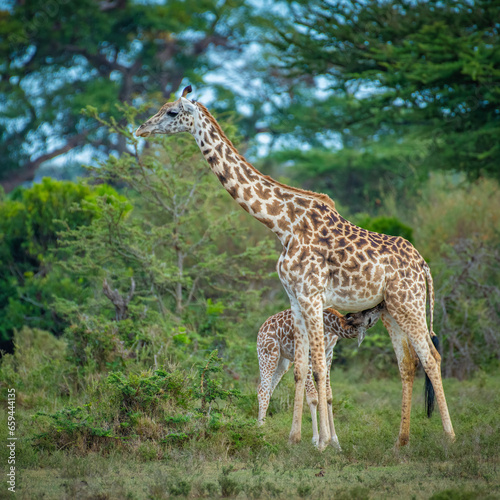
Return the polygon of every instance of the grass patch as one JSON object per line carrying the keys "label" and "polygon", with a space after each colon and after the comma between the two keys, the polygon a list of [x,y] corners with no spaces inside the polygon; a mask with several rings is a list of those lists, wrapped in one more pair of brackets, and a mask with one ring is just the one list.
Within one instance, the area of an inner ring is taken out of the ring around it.
{"label": "grass patch", "polygon": [[[30,390],[30,375],[23,365],[24,358],[30,367],[57,380],[57,369],[68,371],[63,359],[50,371],[43,368],[45,356],[26,359],[20,350],[15,363],[7,364],[0,378],[0,391],[19,384],[22,395],[16,408],[17,440],[16,454],[17,496],[23,499],[111,499],[216,498],[285,499],[299,498],[338,499],[491,499],[500,497],[500,428],[498,420],[500,373],[483,373],[471,380],[445,379],[444,386],[457,438],[455,444],[446,441],[438,413],[428,420],[423,409],[423,379],[418,379],[414,391],[410,445],[400,449],[395,448],[399,426],[401,387],[399,378],[365,379],[362,370],[332,371],[336,426],[343,452],[338,454],[332,447],[320,454],[311,444],[312,430],[308,408],[304,407],[302,443],[288,446],[294,388],[293,374],[287,374],[274,394],[268,419],[263,429],[255,426],[257,374],[235,383],[223,378],[222,361],[214,354],[197,367],[187,372],[176,367],[95,375],[87,381],[87,390],[61,394],[59,385],[35,384],[35,389],[40,391],[40,406],[35,406],[36,397]],[[4,411],[0,416],[0,440],[7,442],[7,419]]]}
{"label": "grass patch", "polygon": [[[359,381],[356,372],[336,372],[333,378],[336,395],[336,420],[339,436],[344,452],[339,454],[330,448],[320,454],[311,445],[310,418],[304,413],[303,441],[294,447],[286,444],[292,416],[285,398],[276,401],[274,413],[263,428],[258,447],[229,445],[228,437],[233,431],[223,426],[212,432],[211,438],[159,442],[155,432],[145,432],[129,448],[111,447],[85,448],[62,446],[51,449],[34,446],[30,410],[20,410],[19,472],[18,493],[19,498],[132,498],[274,498],[278,499],[305,498],[375,499],[380,498],[491,499],[500,497],[499,458],[500,432],[495,409],[499,407],[498,375],[489,375],[485,382],[445,380],[445,388],[458,440],[452,445],[445,440],[438,414],[429,420],[424,416],[422,395],[416,387],[412,420],[412,434],[410,446],[398,450],[394,447],[399,425],[400,384],[398,380],[381,380]],[[172,414],[162,420],[160,427],[182,434],[192,421],[174,405]],[[152,398],[146,405],[153,418],[163,403]],[[245,413],[248,402],[243,398],[241,413]],[[289,381],[285,379],[283,390],[290,389]],[[129,409],[135,411],[134,405],[129,401]],[[141,428],[148,427],[139,418]]]}

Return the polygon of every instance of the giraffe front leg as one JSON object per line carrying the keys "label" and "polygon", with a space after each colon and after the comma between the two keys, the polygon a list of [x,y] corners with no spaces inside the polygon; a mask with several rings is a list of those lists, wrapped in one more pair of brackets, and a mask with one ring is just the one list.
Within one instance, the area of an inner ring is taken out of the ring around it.
{"label": "giraffe front leg", "polygon": [[295,343],[295,364],[294,368],[295,390],[294,411],[293,416],[292,427],[289,438],[289,443],[298,443],[301,439],[301,424],[303,408],[304,389],[308,366],[307,361],[307,352],[303,352],[308,349],[302,344],[308,344],[307,339]]}
{"label": "giraffe front leg", "polygon": [[294,364],[295,391],[294,408],[292,426],[289,438],[289,443],[298,443],[301,439],[301,425],[305,384],[308,368],[309,341],[304,321],[300,308],[295,301],[291,301],[292,305],[292,310],[294,321]]}
{"label": "giraffe front leg", "polygon": [[330,431],[327,406],[326,391],[326,375],[327,375],[324,338],[323,307],[322,301],[319,297],[313,298],[302,299],[302,314],[308,334],[310,346],[313,376],[316,383],[318,394],[319,426],[319,438],[317,447],[321,452],[327,446],[330,439]]}
{"label": "giraffe front leg", "polygon": [[313,433],[312,442],[317,447],[319,440],[319,436],[317,420],[318,394],[316,389],[314,385],[312,367],[311,363],[309,363],[309,367],[307,375],[306,384],[306,399],[310,410],[311,416]]}

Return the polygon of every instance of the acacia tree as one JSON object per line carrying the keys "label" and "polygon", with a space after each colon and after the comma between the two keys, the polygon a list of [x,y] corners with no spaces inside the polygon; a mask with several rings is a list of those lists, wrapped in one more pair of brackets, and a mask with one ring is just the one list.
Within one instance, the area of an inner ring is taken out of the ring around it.
{"label": "acacia tree", "polygon": [[[250,234],[246,223],[239,220],[248,216],[244,212],[228,209],[232,201],[225,191],[218,189],[217,181],[211,174],[196,145],[188,136],[151,138],[150,147],[141,152],[139,140],[114,120],[108,122],[102,119],[94,108],[88,108],[88,114],[110,130],[121,135],[129,142],[129,151],[118,157],[111,156],[98,167],[89,167],[93,174],[93,179],[121,185],[128,198],[127,202],[100,198],[99,215],[91,224],[74,229],[68,228],[61,236],[68,257],[60,264],[74,276],[88,278],[99,291],[105,278],[128,291],[131,277],[135,280],[135,299],[154,306],[161,315],[181,318],[191,305],[205,308],[207,298],[215,302],[221,299],[226,306],[234,308],[244,307],[263,292],[262,283],[272,274],[275,257],[274,242],[260,232],[256,239]],[[136,122],[137,110],[125,105],[120,108],[128,123]]]}
{"label": "acacia tree", "polygon": [[84,148],[98,150],[105,154],[124,151],[125,143],[121,135],[111,135],[96,122],[81,115],[81,110],[89,104],[97,107],[105,116],[118,118],[114,104],[120,102],[139,104],[147,100],[153,106],[167,97],[178,88],[183,78],[189,78],[192,83],[200,82],[204,74],[219,63],[209,56],[212,51],[224,52],[236,49],[235,39],[242,25],[241,20],[245,7],[232,0],[198,2],[194,0],[179,0],[164,2],[138,2],[131,0],[56,0],[46,1],[37,0],[29,2],[17,1],[0,11],[0,152],[2,158],[0,169],[0,182],[7,191],[24,181],[32,179],[36,170],[42,163],[70,151],[80,151]]}
{"label": "acacia tree", "polygon": [[[351,206],[357,203],[374,207],[381,192],[408,185],[407,179],[426,175],[431,168],[465,172],[471,179],[485,175],[500,178],[500,147],[497,139],[500,135],[500,29],[497,21],[500,17],[500,4],[486,0],[471,2],[464,0],[415,2],[408,0],[334,2],[330,0],[285,1],[289,8],[272,20],[274,29],[268,31],[269,60],[272,70],[269,82],[274,91],[273,110],[266,118],[267,130],[277,137],[286,134],[289,138],[277,160],[280,164],[288,162],[298,168],[287,170],[312,187],[334,191],[336,198]],[[311,150],[290,150],[291,139],[305,142]]]}

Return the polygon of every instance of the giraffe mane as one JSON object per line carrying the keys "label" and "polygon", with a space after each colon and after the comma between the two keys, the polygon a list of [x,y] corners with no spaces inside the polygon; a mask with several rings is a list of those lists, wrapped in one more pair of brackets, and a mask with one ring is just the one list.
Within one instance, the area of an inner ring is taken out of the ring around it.
{"label": "giraffe mane", "polygon": [[237,149],[226,135],[216,120],[204,105],[199,102],[195,102],[195,104],[209,120],[216,130],[234,152],[238,156],[252,169],[257,173],[275,185],[293,192],[304,195],[310,198],[316,199],[324,203],[333,210],[336,211],[335,203],[328,195],[298,188],[287,185],[280,182],[267,175],[263,174],[259,171],[241,155]]}

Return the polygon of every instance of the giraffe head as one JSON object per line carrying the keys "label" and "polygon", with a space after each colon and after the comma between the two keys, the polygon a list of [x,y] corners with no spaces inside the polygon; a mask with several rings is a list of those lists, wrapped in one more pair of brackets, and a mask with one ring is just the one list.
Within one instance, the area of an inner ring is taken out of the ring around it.
{"label": "giraffe head", "polygon": [[358,347],[360,346],[365,336],[367,330],[374,326],[378,320],[382,312],[385,308],[385,302],[383,301],[373,308],[356,313],[349,313],[344,316],[345,322],[347,326],[356,329],[358,332]]}
{"label": "giraffe head", "polygon": [[164,104],[157,113],[140,126],[135,132],[135,135],[139,137],[147,137],[152,134],[165,134],[169,135],[181,132],[193,132],[197,113],[197,109],[196,105],[184,97],[193,90],[190,85],[184,89],[182,96],[178,100]]}

